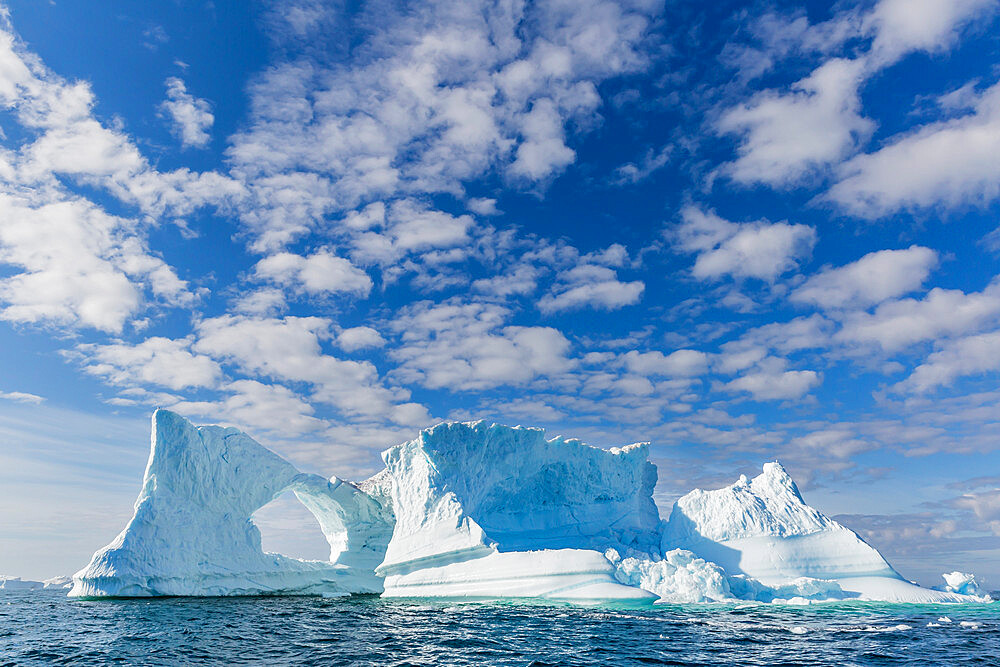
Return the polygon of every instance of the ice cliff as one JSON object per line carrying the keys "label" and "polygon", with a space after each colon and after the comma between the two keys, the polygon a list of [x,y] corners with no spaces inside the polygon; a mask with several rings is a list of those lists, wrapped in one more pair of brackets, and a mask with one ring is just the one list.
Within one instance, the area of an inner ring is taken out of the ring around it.
{"label": "ice cliff", "polygon": [[[371,570],[380,561],[392,530],[392,515],[368,494],[345,482],[302,473],[286,461],[236,429],[212,426],[196,427],[172,412],[158,409],[153,416],[151,451],[133,518],[113,542],[96,553],[88,565],[76,574],[70,595],[84,597],[119,596],[297,594],[341,595],[357,592],[381,592],[381,581]],[[252,513],[289,489],[316,517],[331,546],[331,561],[305,561],[261,551],[261,535],[251,519]]]}
{"label": "ice cliff", "polygon": [[[116,596],[382,593],[386,597],[486,599],[513,598],[622,603],[863,599],[920,602],[977,601],[972,575],[946,574],[947,590],[928,590],[905,580],[861,537],[806,504],[791,478],[778,463],[765,464],[762,474],[718,490],[692,492],[676,501],[668,521],[662,521],[651,496],[658,477],[645,444],[602,450],[566,438],[547,438],[541,429],[470,423],[446,423],[421,431],[417,438],[383,452],[385,470],[357,485],[304,473],[234,428],[196,427],[172,412],[158,410],[154,415],[150,457],[133,517],[119,536],[75,575],[70,596]],[[331,547],[330,561],[305,561],[263,551],[252,513],[289,489],[315,515]]]}

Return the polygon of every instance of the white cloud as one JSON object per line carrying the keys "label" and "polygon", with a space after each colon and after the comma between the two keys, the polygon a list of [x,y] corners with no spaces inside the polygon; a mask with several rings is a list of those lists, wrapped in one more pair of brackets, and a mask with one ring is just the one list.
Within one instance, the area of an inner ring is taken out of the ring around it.
{"label": "white cloud", "polygon": [[345,258],[338,257],[325,250],[320,250],[306,257],[290,253],[278,253],[260,260],[255,267],[255,274],[258,279],[265,280],[312,294],[327,293],[344,293],[367,297],[373,285],[372,281],[368,275]]}
{"label": "white cloud", "polygon": [[480,390],[505,385],[523,385],[539,377],[559,375],[571,369],[575,363],[566,356],[572,345],[558,330],[547,327],[503,326],[511,312],[499,305],[459,302],[454,300],[440,304],[422,302],[404,309],[390,325],[400,335],[400,344],[388,354],[401,363],[391,375],[403,381],[415,383],[434,389],[447,387],[452,390]]}
{"label": "white cloud", "polygon": [[168,303],[182,305],[191,303],[193,296],[186,285],[163,260],[151,255],[144,242],[134,235],[135,224],[130,220],[111,216],[84,199],[42,189],[29,197],[0,193],[0,257],[0,263],[18,267],[21,271],[0,280],[0,319],[17,322],[86,326],[110,332],[119,332],[142,305],[144,285]]}
{"label": "white cloud", "polygon": [[793,302],[813,304],[829,309],[867,307],[920,288],[938,262],[937,252],[929,248],[914,245],[904,250],[883,250],[867,254],[855,262],[839,267],[827,269],[813,276],[791,294],[790,298]]}
{"label": "white cloud", "polygon": [[994,281],[983,292],[967,294],[959,290],[931,289],[923,299],[902,299],[883,303],[872,313],[861,312],[853,313],[844,320],[842,328],[836,335],[837,340],[849,342],[876,343],[884,350],[892,352],[923,341],[934,340],[947,336],[968,334],[1000,319],[1000,281]]}
{"label": "white cloud", "polygon": [[1000,83],[979,95],[972,113],[951,120],[927,125],[915,131],[890,138],[886,145],[877,151],[857,156],[843,164],[837,171],[838,180],[824,196],[853,215],[866,218],[880,218],[902,209],[928,208],[940,205],[950,207],[966,204],[984,205],[1000,197],[1000,164],[995,158],[1000,152]]}
{"label": "white cloud", "polygon": [[905,379],[893,387],[897,392],[910,391],[921,393],[927,392],[942,386],[947,386],[959,377],[979,375],[990,372],[1000,370],[1000,330],[961,338],[944,343],[939,350],[932,354]]}
{"label": "white cloud", "polygon": [[746,223],[735,223],[724,220],[712,212],[705,212],[689,206],[682,211],[683,223],[674,230],[672,235],[681,251],[698,254],[692,272],[698,279],[717,279],[727,275],[773,281],[783,274],[798,267],[800,261],[809,255],[816,240],[815,229],[806,225],[761,221]]}
{"label": "white cloud", "polygon": [[787,364],[784,360],[768,357],[757,364],[754,369],[721,386],[723,390],[731,392],[748,392],[756,401],[768,400],[799,399],[821,383],[821,377],[813,370],[785,370]]}
{"label": "white cloud", "polygon": [[708,370],[708,355],[700,351],[684,349],[675,351],[667,355],[657,351],[643,353],[633,350],[626,353],[622,358],[627,369],[633,373],[646,376],[651,375],[678,376],[683,377],[700,375]]}
{"label": "white cloud", "polygon": [[497,208],[497,200],[490,198],[471,198],[466,203],[468,208],[479,215],[486,216],[493,216],[498,215],[502,212]]}
{"label": "white cloud", "polygon": [[[516,5],[502,10],[489,3],[427,2],[405,13],[386,10],[364,44],[353,50],[350,61],[333,67],[303,58],[271,67],[250,86],[252,109],[247,129],[235,136],[228,156],[253,193],[253,207],[244,207],[242,216],[257,250],[275,250],[317,227],[331,228],[351,236],[350,213],[369,204],[444,193],[461,196],[465,182],[496,170],[529,187],[551,178],[576,158],[567,144],[567,126],[584,132],[591,125],[600,102],[596,83],[642,67],[646,58],[641,51],[654,7],[628,7],[602,0],[566,4]],[[301,175],[298,198],[287,193],[279,197],[266,181],[290,172]],[[291,216],[285,211],[292,200],[305,215]],[[396,249],[417,250],[403,241]]]}
{"label": "white cloud", "polygon": [[559,274],[552,292],[539,299],[538,308],[544,313],[551,313],[582,308],[591,308],[599,310],[615,310],[638,302],[646,285],[641,281],[624,282],[619,280],[615,271],[608,267],[591,264],[582,264]]}
{"label": "white cloud", "polygon": [[190,418],[200,417],[216,422],[222,421],[238,425],[243,430],[261,429],[278,433],[285,437],[292,437],[320,430],[327,424],[314,416],[315,409],[293,391],[279,384],[258,382],[253,380],[237,380],[220,388],[229,395],[216,401],[179,401],[168,406],[172,409]]}
{"label": "white cloud", "polygon": [[6,392],[0,391],[0,399],[22,403],[39,404],[45,401],[44,397],[35,394],[23,392]]}
{"label": "white cloud", "polygon": [[197,339],[193,350],[233,365],[243,373],[268,377],[284,381],[309,383],[312,387],[312,399],[332,405],[347,415],[375,418],[385,418],[401,423],[399,419],[412,420],[421,424],[428,420],[426,409],[408,402],[408,392],[388,389],[382,385],[376,367],[369,362],[339,359],[323,352],[322,341],[335,339],[334,324],[328,319],[315,317],[255,318],[226,315],[197,323]]}
{"label": "white cloud", "polygon": [[190,352],[190,340],[173,340],[161,337],[151,337],[137,344],[129,344],[121,341],[109,344],[80,344],[76,349],[82,356],[84,371],[99,376],[113,384],[129,386],[148,384],[160,385],[175,390],[190,388],[215,387],[222,377],[221,367],[209,357]]}
{"label": "white cloud", "polygon": [[881,65],[891,64],[907,53],[916,50],[931,52],[943,50],[957,41],[959,27],[978,16],[997,10],[995,0],[880,0],[873,10],[865,17],[864,28],[875,33],[870,56]]}
{"label": "white cloud", "polygon": [[352,352],[364,349],[378,348],[385,346],[386,342],[379,332],[371,327],[364,326],[360,326],[342,330],[337,336],[336,341],[337,345],[342,349],[348,352]]}
{"label": "white cloud", "polygon": [[748,103],[730,109],[718,120],[717,127],[720,132],[737,134],[742,138],[737,149],[739,157],[722,170],[737,182],[745,184],[761,183],[782,187],[797,184],[813,175],[818,169],[841,159],[853,151],[873,131],[873,123],[860,115],[859,86],[864,77],[864,63],[859,60],[831,59],[819,67],[806,78],[796,83],[788,93],[764,92],[757,95]]}
{"label": "white cloud", "polygon": [[209,132],[214,122],[214,116],[211,111],[211,106],[206,100],[194,97],[187,90],[184,81],[176,77],[169,77],[165,82],[167,93],[167,98],[161,105],[161,111],[169,117],[173,125],[172,129],[179,137],[184,148],[193,147],[202,148],[208,145],[211,137]]}
{"label": "white cloud", "polygon": [[[859,90],[870,77],[913,51],[942,51],[953,43],[960,28],[974,18],[996,10],[995,0],[882,0],[870,11],[859,18],[855,9],[847,9],[820,26],[806,26],[798,22],[778,22],[784,36],[773,40],[766,51],[742,50],[742,65],[750,78],[772,67],[772,57],[782,57],[798,49],[825,51],[829,46],[842,44],[850,38],[873,38],[869,49],[853,59],[831,58],[815,69],[809,76],[793,84],[790,92],[766,91],[724,112],[715,126],[720,132],[740,135],[737,159],[722,168],[722,172],[742,184],[764,183],[773,187],[795,186],[823,169],[848,157],[872,132],[875,124],[861,115]],[[865,166],[863,157],[846,175],[856,174],[858,179],[842,189],[855,187],[863,191],[868,179],[857,171]],[[884,169],[874,188],[903,189],[908,185],[891,186],[892,168]],[[895,163],[912,174],[911,178],[927,180],[920,172],[923,163],[907,163],[901,158]],[[845,198],[850,193],[840,192],[837,199]],[[877,210],[865,214],[875,218]],[[929,149],[925,157],[934,156]],[[866,193],[873,198],[879,194]]]}
{"label": "white cloud", "polygon": [[643,181],[657,171],[663,168],[668,163],[672,150],[671,146],[667,145],[655,152],[651,147],[637,163],[632,162],[622,165],[616,169],[614,183],[619,184],[633,184]]}

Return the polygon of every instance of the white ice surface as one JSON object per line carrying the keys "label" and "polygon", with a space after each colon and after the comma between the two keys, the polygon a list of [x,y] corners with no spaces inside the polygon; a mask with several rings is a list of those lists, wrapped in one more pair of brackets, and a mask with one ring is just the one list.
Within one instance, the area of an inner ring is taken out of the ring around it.
{"label": "white ice surface", "polygon": [[[132,520],[112,543],[98,551],[84,569],[75,574],[71,596],[96,597],[111,596],[299,594],[341,595],[356,592],[380,592],[381,580],[372,573],[391,532],[391,517],[377,501],[347,482],[299,473],[292,465],[236,429],[211,426],[197,428],[175,413],[159,409],[154,415],[150,457]],[[331,562],[300,560],[262,551],[260,532],[251,520],[252,513],[290,488],[314,514],[331,546]]]}

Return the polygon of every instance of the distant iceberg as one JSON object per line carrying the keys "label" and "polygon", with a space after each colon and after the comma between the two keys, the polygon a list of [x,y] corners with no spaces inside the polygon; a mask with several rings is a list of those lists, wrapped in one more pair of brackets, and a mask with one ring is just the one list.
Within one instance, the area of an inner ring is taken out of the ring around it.
{"label": "distant iceberg", "polygon": [[[694,491],[676,501],[668,521],[662,521],[651,497],[658,477],[645,443],[604,450],[563,438],[547,439],[541,429],[470,423],[446,423],[421,431],[416,439],[384,451],[385,470],[358,485],[303,473],[235,428],[196,427],[172,412],[154,412],[151,452],[134,516],[122,533],[73,578],[71,597],[379,593],[386,597],[469,599],[524,598],[590,603],[653,603],[857,599],[921,602],[985,601],[961,575],[948,579],[949,590],[928,590],[905,580],[858,535],[805,504],[792,480],[778,463],[765,464],[762,475],[715,491]],[[329,561],[306,561],[263,551],[252,513],[289,489],[315,515],[332,549]]]}

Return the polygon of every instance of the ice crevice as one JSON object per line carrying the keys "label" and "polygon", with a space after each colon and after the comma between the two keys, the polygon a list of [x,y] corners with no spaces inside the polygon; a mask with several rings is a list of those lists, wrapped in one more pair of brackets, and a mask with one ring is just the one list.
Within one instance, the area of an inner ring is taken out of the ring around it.
{"label": "ice crevice", "polygon": [[[743,600],[793,602],[850,599],[910,602],[982,602],[972,574],[949,573],[943,590],[932,590],[910,583],[857,534],[806,504],[792,479],[778,462],[765,464],[761,474],[712,491],[695,490],[679,499],[664,522],[652,498],[658,471],[648,459],[648,442],[604,450],[559,437],[549,439],[541,429],[472,422],[439,424],[382,453],[385,469],[358,484],[303,472],[235,428],[195,425],[162,408],[154,413],[150,453],[134,515],[115,540],[95,553],[89,564],[75,575],[70,595],[82,597],[133,596],[381,593],[384,597],[468,599],[524,598],[610,604],[691,603]],[[329,560],[309,561],[263,551],[252,513],[288,490],[315,516],[330,547]]]}

